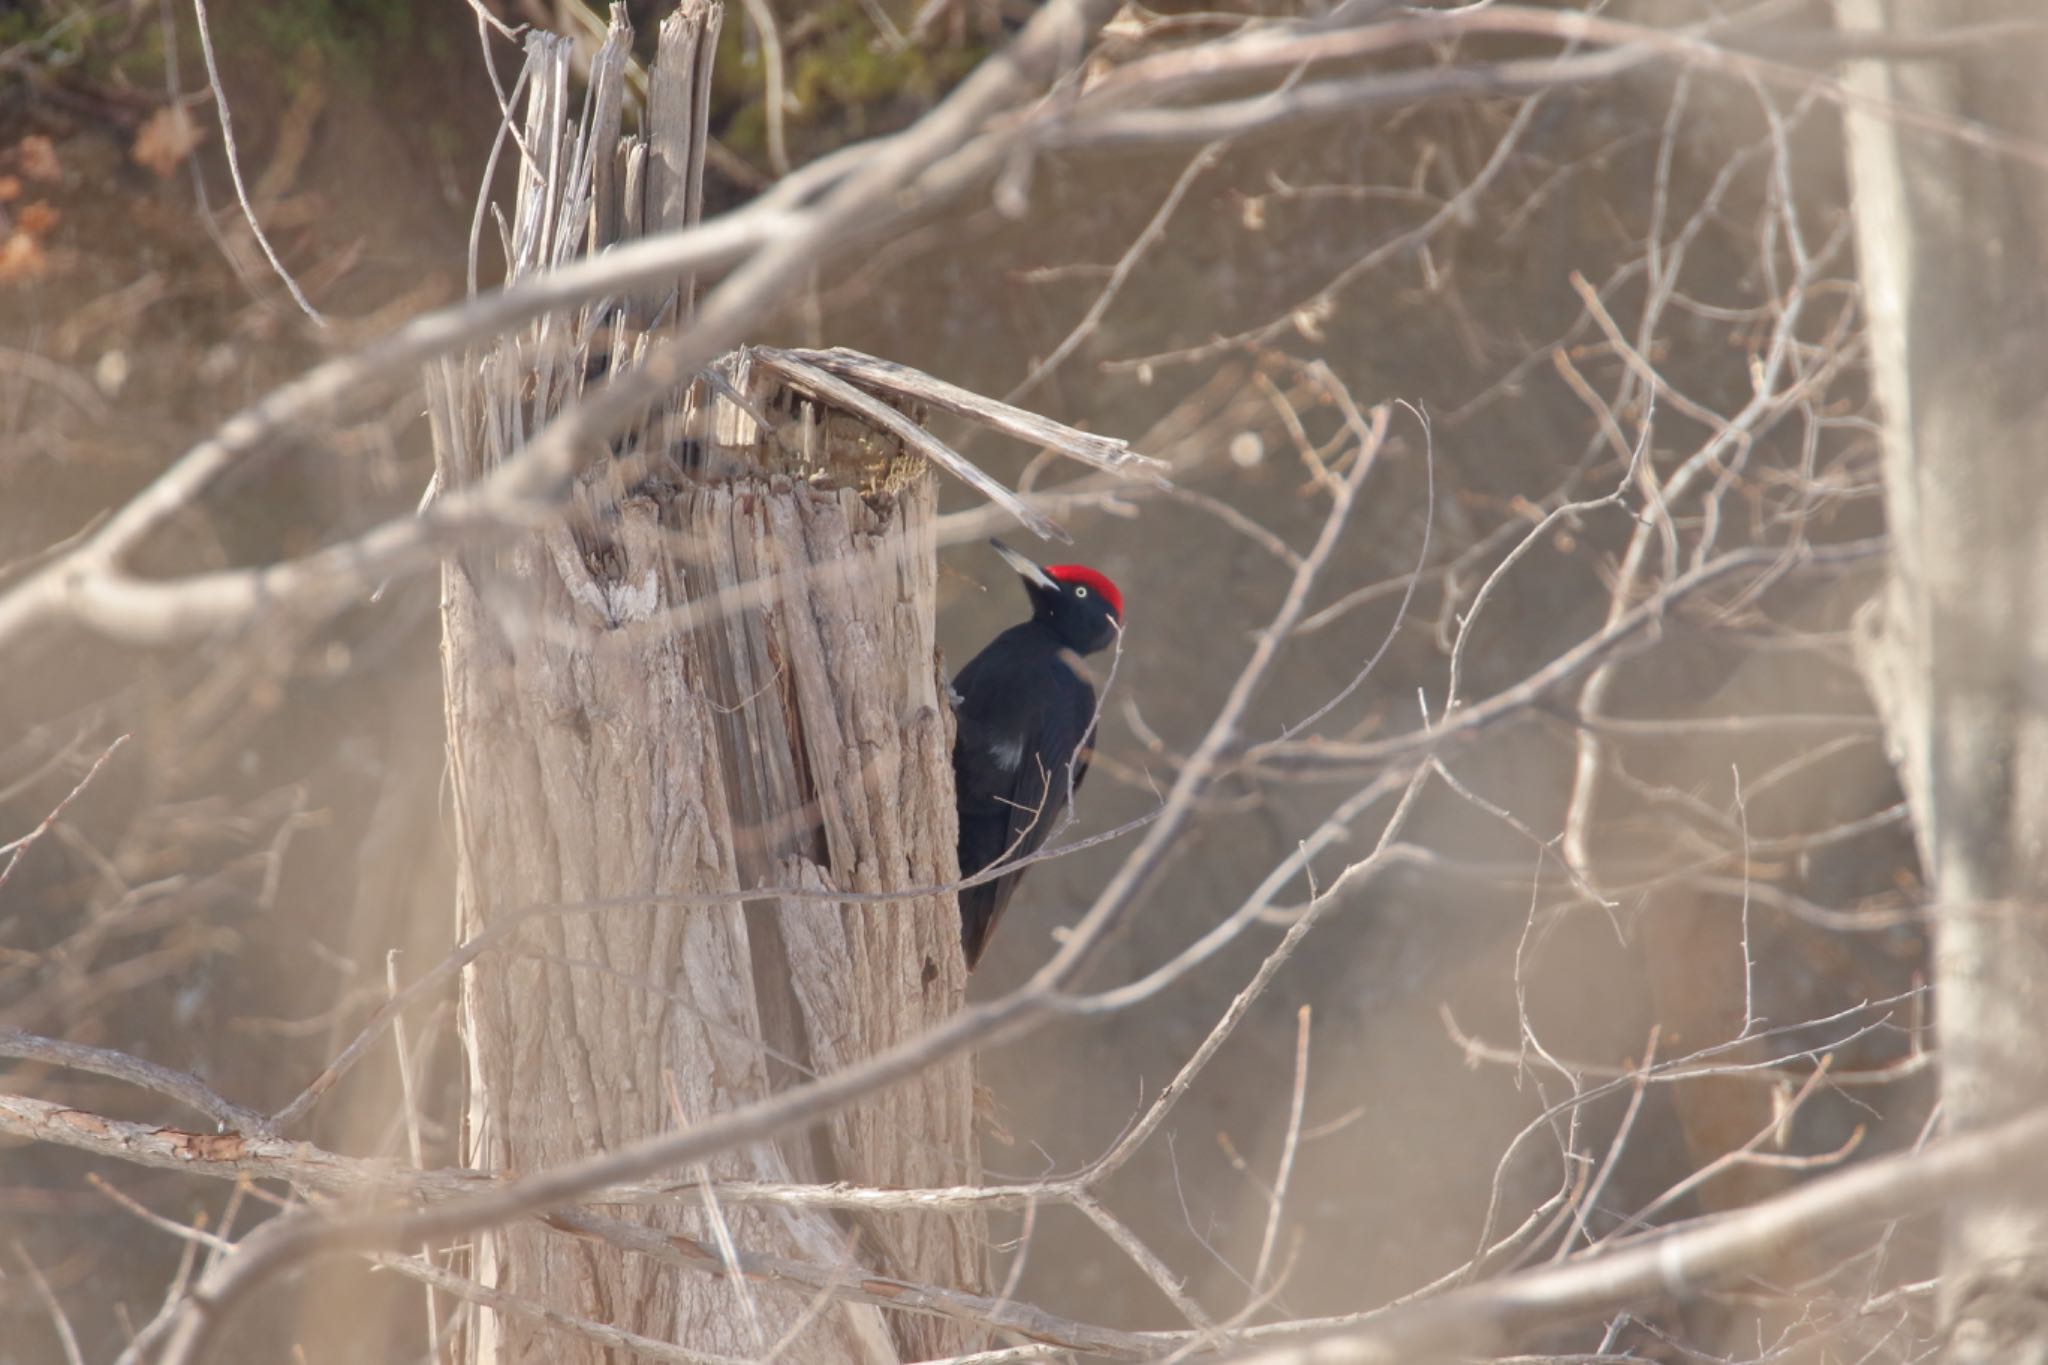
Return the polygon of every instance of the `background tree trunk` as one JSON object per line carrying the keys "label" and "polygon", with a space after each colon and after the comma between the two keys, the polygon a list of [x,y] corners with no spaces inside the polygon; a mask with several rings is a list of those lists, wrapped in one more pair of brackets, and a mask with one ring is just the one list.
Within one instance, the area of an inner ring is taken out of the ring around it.
{"label": "background tree trunk", "polygon": [[[467,971],[462,1009],[470,1076],[468,1161],[483,1170],[534,1171],[728,1109],[879,1050],[959,1008],[966,981],[952,896],[853,906],[821,899],[680,904],[673,899],[768,886],[879,893],[947,882],[956,875],[948,715],[934,641],[934,489],[924,461],[891,438],[758,378],[743,354],[721,363],[727,398],[700,384],[654,413],[584,471],[566,521],[460,558],[443,577],[444,667],[464,938],[532,907],[619,900],[605,909],[539,913]],[[694,5],[664,28],[648,139],[617,140],[627,36],[619,20],[592,74],[597,95],[581,128],[567,115],[566,48],[549,38],[530,41],[528,152],[514,228],[515,274],[542,268],[640,227],[694,217],[702,128],[675,125],[696,112],[717,13]],[[959,1353],[980,1335],[964,1325],[841,1303],[819,1312],[810,1296],[769,1282],[690,1274],[531,1221],[476,1241],[477,1278],[557,1308],[712,1352],[761,1355],[794,1334],[785,1361],[883,1361]],[[534,326],[432,384],[440,486],[458,488],[485,473],[600,368],[629,368],[641,341],[631,322],[672,317],[690,286],[672,294]],[[972,1062],[959,1061],[841,1114],[826,1129],[740,1150],[685,1176],[914,1186],[975,1181]],[[949,1286],[979,1287],[984,1247],[980,1218],[927,1212],[840,1219],[820,1211],[727,1204],[690,1189],[659,1205],[624,1211],[719,1254],[721,1244]],[[597,1360],[604,1353],[523,1320],[484,1315],[470,1338],[471,1360]]]}
{"label": "background tree trunk", "polygon": [[[2039,174],[1904,124],[1875,107],[1848,119],[1858,230],[1876,380],[1886,413],[1887,514],[1894,546],[1889,590],[1866,618],[1865,658],[1909,795],[1938,918],[1936,971],[1945,1121],[1964,1132],[2048,1102],[2048,1055],[2039,1032],[2048,1010],[2048,712],[2041,653],[2048,630],[2048,470],[2042,465],[2043,392],[2039,355],[2048,308],[2048,190]],[[2048,1209],[2001,1194],[1955,1205],[1946,1223],[1942,1292],[1953,1361],[2048,1361]],[[1865,93],[2035,139],[2048,132],[2048,89],[2039,81],[2048,43],[2024,37],[2030,60],[2002,41],[1942,62],[1871,64],[1857,76]],[[1844,27],[1910,33],[2039,14],[2030,2],[1957,4],[1950,0],[1838,0]]]}

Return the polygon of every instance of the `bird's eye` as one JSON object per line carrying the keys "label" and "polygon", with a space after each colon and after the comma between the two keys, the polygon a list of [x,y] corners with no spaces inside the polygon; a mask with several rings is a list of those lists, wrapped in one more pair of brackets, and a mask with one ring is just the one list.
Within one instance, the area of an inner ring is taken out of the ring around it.
{"label": "bird's eye", "polygon": [[1085,598],[1089,596],[1089,589],[1084,586],[1075,586],[1074,593],[1077,599],[1081,598]]}

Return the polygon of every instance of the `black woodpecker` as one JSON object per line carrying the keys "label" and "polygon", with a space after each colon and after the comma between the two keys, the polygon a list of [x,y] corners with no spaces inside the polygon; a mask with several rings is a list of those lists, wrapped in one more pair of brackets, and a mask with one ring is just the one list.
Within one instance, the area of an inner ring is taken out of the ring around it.
{"label": "black woodpecker", "polygon": [[[953,753],[959,822],[958,861],[964,878],[999,862],[1023,858],[1039,848],[1085,777],[1092,746],[1097,691],[1083,658],[1110,646],[1121,628],[1123,605],[1120,591],[1103,573],[1080,565],[1041,566],[997,541],[990,544],[1021,577],[1032,606],[1032,619],[1004,631],[962,669],[952,684],[958,729]],[[1022,868],[960,891],[962,943],[967,966],[975,966],[1024,872]]]}

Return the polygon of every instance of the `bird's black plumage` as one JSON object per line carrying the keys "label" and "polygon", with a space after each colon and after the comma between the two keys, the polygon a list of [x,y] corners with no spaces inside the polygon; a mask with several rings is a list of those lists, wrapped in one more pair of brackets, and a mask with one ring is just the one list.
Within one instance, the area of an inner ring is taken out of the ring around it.
{"label": "bird's black plumage", "polygon": [[[953,753],[959,821],[958,864],[966,877],[1002,860],[1017,860],[1040,847],[1085,777],[1096,708],[1095,686],[1082,659],[1112,643],[1120,627],[1122,602],[1115,585],[1096,571],[1073,565],[1043,568],[996,542],[997,551],[1019,572],[1034,609],[1032,619],[1003,632],[959,672],[953,685],[958,730]],[[1018,870],[961,890],[962,944],[968,966],[975,966],[1024,872]]]}

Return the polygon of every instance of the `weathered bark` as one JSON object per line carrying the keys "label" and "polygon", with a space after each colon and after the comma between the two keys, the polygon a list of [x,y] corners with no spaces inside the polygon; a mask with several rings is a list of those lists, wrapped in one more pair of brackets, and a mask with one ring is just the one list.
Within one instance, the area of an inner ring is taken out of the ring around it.
{"label": "weathered bark", "polygon": [[[2048,699],[2041,656],[2048,632],[2048,476],[2040,445],[2048,425],[2041,366],[2048,306],[2048,181],[1867,106],[1848,119],[1858,233],[1877,387],[1884,407],[1887,511],[1894,548],[1887,592],[1865,617],[1864,657],[1915,815],[1921,852],[1937,913],[1936,978],[1944,1115],[1953,1131],[1975,1129],[2048,1102],[2048,1051],[2040,1036],[2048,1005]],[[2048,1361],[2048,1207],[2002,1194],[1959,1202],[1946,1219],[1942,1301],[1954,1361]],[[2048,41],[2017,35],[1934,62],[1873,66],[1855,76],[1866,94],[2036,139],[2048,133]],[[1837,0],[1845,27],[1918,34],[1970,23],[2038,17],[2033,0]]]}
{"label": "weathered bark", "polygon": [[[934,493],[926,462],[890,437],[761,379],[741,354],[722,364],[726,382],[770,427],[700,383],[593,458],[561,523],[461,557],[443,575],[444,666],[464,938],[531,907],[618,900],[612,907],[539,914],[465,974],[462,1024],[470,1066],[469,1161],[481,1169],[528,1172],[688,1123],[885,1048],[959,1008],[966,984],[952,896],[850,905],[819,898],[738,903],[704,898],[749,887],[888,893],[955,877],[949,722],[934,643]],[[816,1314],[812,1294],[769,1283],[687,1274],[530,1222],[476,1239],[475,1274],[505,1290],[648,1335],[739,1357],[766,1353],[793,1332],[784,1361],[894,1361],[968,1350],[981,1334],[960,1324],[842,1304]],[[518,274],[693,210],[692,138],[665,126],[617,151],[623,30],[616,19],[587,126],[572,124],[559,46],[533,39],[522,197],[513,232]],[[471,484],[583,385],[595,352],[616,369],[634,363],[637,323],[674,316],[690,285],[673,294],[545,322],[430,384],[442,487]],[[873,1185],[943,1185],[976,1179],[972,1062],[958,1061],[842,1113],[823,1129],[731,1152],[695,1174],[758,1180],[844,1180]],[[858,1219],[689,1197],[625,1213],[700,1242],[978,1289],[984,1236],[978,1217],[903,1213]],[[469,1337],[470,1360],[598,1360],[604,1353],[526,1320],[484,1314]],[[667,32],[653,83],[658,115],[701,106],[682,80],[703,49]]]}

